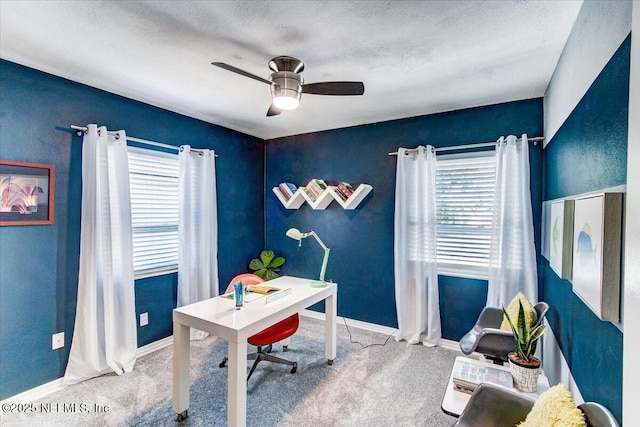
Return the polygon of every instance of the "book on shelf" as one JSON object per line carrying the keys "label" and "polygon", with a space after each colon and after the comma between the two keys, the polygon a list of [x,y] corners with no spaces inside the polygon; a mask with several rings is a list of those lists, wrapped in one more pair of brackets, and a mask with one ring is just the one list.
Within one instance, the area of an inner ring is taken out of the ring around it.
{"label": "book on shelf", "polygon": [[347,201],[348,197],[346,196],[336,187],[334,193],[335,194],[343,201]]}
{"label": "book on shelf", "polygon": [[292,197],[287,188],[281,183],[282,184],[279,184],[278,188],[280,192],[285,199],[285,200],[289,200]]}
{"label": "book on shelf", "polygon": [[297,190],[297,188],[294,184],[286,182],[283,182],[278,185],[278,187],[281,193],[285,198],[287,200],[289,200],[294,195]]}
{"label": "book on shelf", "polygon": [[350,183],[344,182],[340,182],[336,188],[339,195],[344,198],[344,200],[348,199],[353,193],[354,192],[353,188]]}
{"label": "book on shelf", "polygon": [[315,195],[309,188],[305,187],[304,190],[307,195],[308,195],[312,202],[314,202],[316,201],[316,197]]}
{"label": "book on shelf", "polygon": [[452,377],[453,387],[458,391],[471,394],[479,384],[483,382],[495,384],[510,388],[514,387],[513,384],[512,376],[509,370],[502,369],[488,365],[480,364],[473,361],[466,361],[457,359]]}
{"label": "book on shelf", "polygon": [[313,182],[317,188],[321,191],[322,191],[326,190],[327,186],[326,182],[324,180],[320,179],[313,179]]}
{"label": "book on shelf", "polygon": [[311,179],[305,188],[313,195],[313,201],[321,196],[323,192],[327,189],[327,185],[325,181],[321,179]]}
{"label": "book on shelf", "polygon": [[283,184],[288,188],[292,196],[297,190],[297,186],[295,184],[288,182],[284,182]]}

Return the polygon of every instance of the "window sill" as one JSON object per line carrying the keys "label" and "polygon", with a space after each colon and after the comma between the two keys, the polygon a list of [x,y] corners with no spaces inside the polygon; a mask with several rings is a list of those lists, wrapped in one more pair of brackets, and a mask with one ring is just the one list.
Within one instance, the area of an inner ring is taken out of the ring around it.
{"label": "window sill", "polygon": [[158,270],[150,270],[134,273],[134,280],[138,280],[143,279],[159,276],[176,273],[178,272],[178,267],[172,268],[166,268]]}
{"label": "window sill", "polygon": [[488,280],[488,272],[471,271],[459,268],[451,267],[438,267],[438,275],[471,279],[482,280]]}

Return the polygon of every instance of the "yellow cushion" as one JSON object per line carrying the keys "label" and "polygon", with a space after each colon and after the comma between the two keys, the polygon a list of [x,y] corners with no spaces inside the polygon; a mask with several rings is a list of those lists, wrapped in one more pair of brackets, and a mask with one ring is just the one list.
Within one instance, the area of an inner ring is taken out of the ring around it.
{"label": "yellow cushion", "polygon": [[[519,310],[519,301],[522,301],[525,314],[525,320],[528,327],[531,327],[537,320],[537,314],[533,306],[520,291],[507,306],[506,310],[512,322],[517,326]],[[505,315],[503,319],[500,329],[508,331],[512,330]]]}
{"label": "yellow cushion", "polygon": [[570,392],[563,384],[558,384],[540,395],[524,421],[517,426],[520,427],[586,427],[586,422],[582,411],[576,407],[574,400]]}

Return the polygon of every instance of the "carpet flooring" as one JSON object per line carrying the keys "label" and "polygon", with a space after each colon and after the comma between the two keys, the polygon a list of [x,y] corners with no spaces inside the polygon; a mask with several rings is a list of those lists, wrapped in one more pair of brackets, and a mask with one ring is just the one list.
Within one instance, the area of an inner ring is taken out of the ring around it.
{"label": "carpet flooring", "polygon": [[[364,348],[351,340],[367,345],[384,343],[388,336],[378,333],[350,327],[352,339],[344,325],[338,325],[338,353],[333,365],[328,365],[324,355],[324,322],[301,315],[299,329],[285,354],[280,346],[274,347],[274,353],[298,362],[297,374],[289,374],[290,367],[262,362],[249,380],[247,396],[247,425],[251,427],[274,426],[437,426],[451,426],[456,419],[443,413],[440,406],[454,361],[459,352],[439,347],[431,348],[388,339],[385,345],[374,345]],[[227,369],[217,367],[227,352],[226,340],[210,338],[191,344],[191,387],[189,417],[181,423],[176,423],[172,405],[172,346],[167,347],[139,358],[132,372],[121,376],[107,374],[64,389],[33,402],[34,413],[1,413],[0,424],[6,426],[226,426],[226,403]]]}

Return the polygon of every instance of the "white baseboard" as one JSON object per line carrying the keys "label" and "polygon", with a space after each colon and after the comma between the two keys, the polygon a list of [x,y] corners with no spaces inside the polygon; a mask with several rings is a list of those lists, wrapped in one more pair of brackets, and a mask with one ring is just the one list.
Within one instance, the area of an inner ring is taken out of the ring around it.
{"label": "white baseboard", "polygon": [[48,395],[63,389],[67,386],[63,382],[63,378],[59,378],[49,382],[15,395],[1,401],[0,403],[28,403],[47,396]]}
{"label": "white baseboard", "polygon": [[136,358],[138,358],[149,354],[166,347],[172,345],[173,341],[173,336],[167,337],[148,344],[144,346],[138,348],[136,354]]}
{"label": "white baseboard", "polygon": [[[28,403],[39,399],[63,389],[68,386],[63,383],[63,378],[59,378],[57,379],[2,400],[0,403]],[[138,348],[136,352],[136,358],[144,356],[173,344],[173,337],[171,336],[159,340]]]}
{"label": "white baseboard", "polygon": [[[395,334],[397,332],[397,328],[393,328],[386,326],[371,323],[347,318],[341,316],[337,316],[337,324],[343,325],[346,320],[348,327],[354,327],[365,330],[381,333],[387,335]],[[320,320],[325,320],[325,314],[323,313],[305,309],[300,314],[300,315]],[[445,348],[459,351],[459,346],[458,342],[444,339],[441,339],[438,346]]]}

